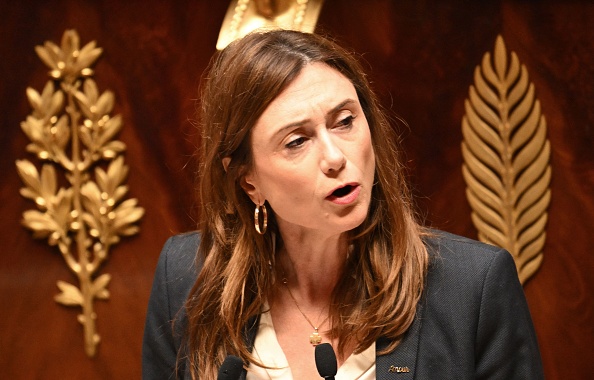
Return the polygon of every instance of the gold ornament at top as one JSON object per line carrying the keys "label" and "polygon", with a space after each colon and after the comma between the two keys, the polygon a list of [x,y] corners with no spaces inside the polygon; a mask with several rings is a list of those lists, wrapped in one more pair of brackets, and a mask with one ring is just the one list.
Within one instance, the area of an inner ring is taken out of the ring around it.
{"label": "gold ornament at top", "polygon": [[[40,172],[29,160],[16,160],[17,171],[26,186],[20,189],[21,195],[34,201],[38,209],[23,212],[23,225],[32,230],[34,238],[47,238],[50,246],[57,246],[68,267],[78,278],[78,286],[59,280],[57,285],[61,292],[55,297],[56,302],[68,306],[82,307],[82,313],[78,315],[78,321],[83,325],[86,354],[90,357],[95,355],[100,338],[96,331],[96,314],[93,307],[94,299],[109,299],[108,284],[111,278],[109,274],[96,275],[102,263],[107,259],[110,248],[120,241],[120,237],[134,235],[140,230],[136,224],[144,214],[136,199],[123,200],[129,188],[124,184],[128,169],[121,154],[125,149],[125,143],[113,139],[122,127],[121,115],[110,116],[114,103],[114,94],[108,90],[100,94],[96,83],[89,77],[94,73],[91,67],[103,51],[93,41],[79,49],[79,37],[76,31],[67,29],[62,38],[61,47],[49,41],[34,49],[50,70],[49,75],[52,79],[47,82],[41,93],[31,88],[26,89],[27,97],[33,110],[21,124],[21,128],[30,140],[26,150],[36,155],[42,163]],[[58,173],[63,174],[65,181],[58,178]]]}
{"label": "gold ornament at top", "polygon": [[545,118],[542,114],[540,103],[535,97],[534,85],[529,80],[526,66],[520,65],[517,55],[513,52],[508,56],[502,36],[497,37],[493,59],[489,53],[485,54],[481,65],[476,67],[474,75],[474,86],[470,86],[469,97],[465,103],[466,113],[462,121],[463,142],[462,147],[464,162],[463,173],[467,186],[466,194],[472,209],[472,219],[481,240],[507,249],[513,255],[521,282],[525,283],[541,265],[546,234],[545,229],[548,216],[547,211],[551,196],[549,187],[551,178],[550,149]]}
{"label": "gold ornament at top", "polygon": [[233,0],[230,4],[221,28],[216,47],[218,50],[222,50],[231,42],[236,39],[240,38],[253,31],[260,28],[281,28],[301,31],[310,33],[314,31],[320,11],[322,6],[323,0]]}

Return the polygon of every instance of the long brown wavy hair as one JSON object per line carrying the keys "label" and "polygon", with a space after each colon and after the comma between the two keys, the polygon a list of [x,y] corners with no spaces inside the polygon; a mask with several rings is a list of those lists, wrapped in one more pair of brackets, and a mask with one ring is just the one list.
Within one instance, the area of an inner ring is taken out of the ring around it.
{"label": "long brown wavy hair", "polygon": [[[274,264],[273,239],[280,239],[273,211],[269,213],[269,232],[261,236],[255,231],[253,216],[255,206],[241,187],[241,181],[253,163],[250,138],[252,128],[267,107],[297,76],[306,64],[320,62],[338,71],[353,83],[369,125],[375,156],[375,182],[370,206],[366,220],[349,234],[353,250],[348,259],[344,277],[334,290],[331,308],[331,335],[339,341],[338,353],[342,353],[347,342],[355,342],[355,352],[361,352],[380,337],[388,338],[391,343],[383,353],[393,351],[413,321],[426,276],[428,255],[421,238],[424,232],[415,219],[411,204],[411,199],[398,151],[398,138],[372,90],[360,65],[353,55],[329,39],[313,34],[279,30],[253,33],[233,43],[214,56],[202,86],[199,125],[202,131],[198,185],[201,211],[201,240],[197,256],[200,273],[186,303],[187,320],[186,351],[192,378],[215,379],[218,368],[228,354],[238,355],[246,362],[257,362],[245,341],[245,329],[261,311],[274,285]],[[231,158],[227,168],[221,163],[225,157]]]}

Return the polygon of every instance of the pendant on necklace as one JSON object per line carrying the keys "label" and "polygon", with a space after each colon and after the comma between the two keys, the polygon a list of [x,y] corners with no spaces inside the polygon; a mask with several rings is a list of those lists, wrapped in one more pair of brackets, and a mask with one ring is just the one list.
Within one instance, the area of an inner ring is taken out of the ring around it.
{"label": "pendant on necklace", "polygon": [[315,331],[310,335],[310,344],[313,344],[311,345],[316,346],[320,344],[322,340],[322,338],[318,332],[318,328],[313,327]]}

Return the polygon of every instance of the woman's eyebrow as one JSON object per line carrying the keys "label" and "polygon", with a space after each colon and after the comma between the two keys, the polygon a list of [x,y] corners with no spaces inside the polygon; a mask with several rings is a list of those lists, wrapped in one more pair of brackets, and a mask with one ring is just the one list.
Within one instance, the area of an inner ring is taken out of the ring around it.
{"label": "woman's eyebrow", "polygon": [[[274,138],[280,134],[285,130],[301,126],[306,124],[311,120],[308,118],[302,120],[290,123],[281,127],[279,130],[274,133],[272,137]],[[343,101],[334,107],[325,114],[327,119],[339,111],[345,106],[357,102],[353,99],[350,98]]]}
{"label": "woman's eyebrow", "polygon": [[353,99],[351,99],[349,98],[340,103],[332,109],[331,110],[327,112],[327,116],[330,116],[341,110],[344,107],[349,104],[351,104],[357,102]]}

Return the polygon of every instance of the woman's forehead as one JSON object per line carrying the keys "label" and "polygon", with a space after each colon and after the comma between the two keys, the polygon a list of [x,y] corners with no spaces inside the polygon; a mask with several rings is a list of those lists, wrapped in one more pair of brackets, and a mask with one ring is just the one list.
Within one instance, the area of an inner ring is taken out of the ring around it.
{"label": "woman's forehead", "polygon": [[264,112],[262,116],[274,110],[283,112],[287,116],[297,116],[308,108],[314,107],[321,107],[328,111],[327,107],[333,108],[337,104],[348,98],[356,98],[356,92],[354,87],[350,80],[337,70],[323,63],[311,63],[306,65],[291,83],[275,98],[272,101]]}

